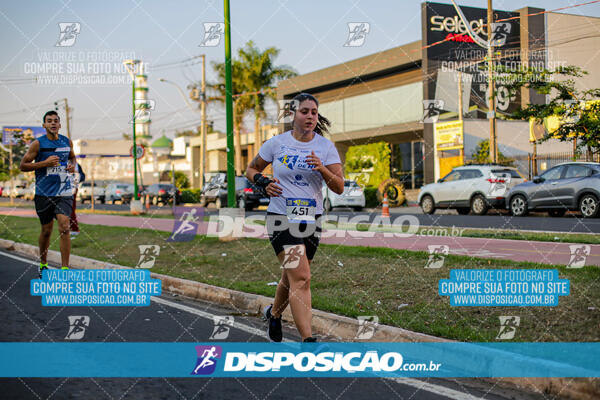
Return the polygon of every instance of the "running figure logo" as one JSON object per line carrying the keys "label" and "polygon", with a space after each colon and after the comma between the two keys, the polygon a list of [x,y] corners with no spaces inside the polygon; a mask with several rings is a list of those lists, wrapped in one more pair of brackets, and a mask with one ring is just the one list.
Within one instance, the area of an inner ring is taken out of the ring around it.
{"label": "running figure logo", "polygon": [[176,219],[175,220],[172,233],[167,240],[170,242],[178,242],[191,241],[196,235],[198,231],[198,227],[204,213],[204,209],[201,207],[175,207],[174,214]]}
{"label": "running figure logo", "polygon": [[60,33],[59,38],[55,46],[58,47],[69,47],[74,45],[76,40],[77,36],[80,32],[80,23],[76,22],[68,23],[59,23],[59,27]]}
{"label": "running figure logo", "polygon": [[67,334],[65,338],[67,340],[78,340],[84,338],[85,330],[89,327],[90,317],[88,316],[68,316],[69,322],[69,329]]}
{"label": "running figure logo", "polygon": [[277,123],[292,123],[295,113],[298,108],[299,104],[299,100],[278,100],[278,112]]}
{"label": "running figure logo", "polygon": [[449,245],[428,245],[429,257],[427,262],[425,266],[426,269],[437,269],[441,268],[444,264],[445,260],[445,256],[449,255]]}
{"label": "running figure logo", "polygon": [[150,122],[151,118],[151,111],[155,110],[155,100],[151,99],[134,99],[135,107],[135,111],[134,116],[130,119],[129,123],[133,124],[135,118],[135,123],[143,123]]}
{"label": "running figure logo", "polygon": [[289,245],[284,247],[284,260],[281,268],[288,269],[293,269],[298,267],[301,258],[305,253],[305,249],[304,245]]}
{"label": "running figure logo", "polygon": [[359,47],[363,45],[366,39],[367,34],[370,32],[370,24],[367,22],[349,22],[348,25],[349,33],[347,41],[344,43],[344,47]]}
{"label": "running figure logo", "polygon": [[357,332],[355,339],[367,340],[372,338],[377,328],[378,324],[378,316],[357,316],[359,324]]}
{"label": "running figure logo", "polygon": [[230,327],[233,327],[234,323],[234,316],[213,316],[214,326],[213,332],[209,338],[211,340],[222,340],[227,339],[230,331]]}
{"label": "running figure logo", "polygon": [[568,265],[567,263],[567,268],[581,268],[585,266],[586,258],[590,255],[591,249],[591,245],[569,245],[571,255]]}
{"label": "running figure logo", "polygon": [[499,316],[501,328],[495,340],[509,340],[514,338],[516,332],[516,328],[520,325],[520,316]]}
{"label": "running figure logo", "polygon": [[300,156],[296,155],[291,156],[286,154],[278,158],[279,163],[280,162],[289,169],[293,170],[296,163],[299,157]]}
{"label": "running figure logo", "polygon": [[504,45],[512,29],[511,23],[505,22],[503,23],[492,23],[492,31],[493,35],[491,41],[491,45],[494,47],[499,47]]}
{"label": "running figure logo", "polygon": [[444,100],[423,100],[424,111],[423,116],[423,123],[437,123],[439,116],[443,109],[444,105]]}
{"label": "running figure logo", "polygon": [[148,269],[153,267],[156,259],[159,255],[160,251],[160,245],[138,245],[140,253],[140,257],[138,262],[135,268],[143,268]]}
{"label": "running figure logo", "polygon": [[207,375],[211,374],[215,371],[217,364],[217,359],[221,358],[222,354],[222,350],[221,346],[196,346],[196,351],[198,356],[196,365],[191,375]]}
{"label": "running figure logo", "polygon": [[202,42],[199,46],[202,47],[214,47],[219,45],[221,38],[224,34],[225,23],[215,22],[217,23],[204,23],[204,38]]}

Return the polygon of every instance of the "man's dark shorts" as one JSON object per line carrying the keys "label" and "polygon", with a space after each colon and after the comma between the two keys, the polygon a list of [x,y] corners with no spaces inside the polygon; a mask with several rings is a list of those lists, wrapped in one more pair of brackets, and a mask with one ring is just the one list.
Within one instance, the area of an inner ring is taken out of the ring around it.
{"label": "man's dark shorts", "polygon": [[70,217],[72,210],[73,196],[58,196],[52,197],[35,195],[34,199],[36,211],[42,225],[45,225],[51,222],[55,219],[57,214],[61,214]]}

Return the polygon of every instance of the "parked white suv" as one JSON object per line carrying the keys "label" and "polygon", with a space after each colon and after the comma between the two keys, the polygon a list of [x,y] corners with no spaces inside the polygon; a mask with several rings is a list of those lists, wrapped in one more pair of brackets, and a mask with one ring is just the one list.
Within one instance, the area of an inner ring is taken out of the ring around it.
{"label": "parked white suv", "polygon": [[425,214],[433,214],[437,208],[456,209],[459,214],[464,215],[471,213],[478,215],[485,215],[490,208],[505,209],[505,197],[511,187],[526,181],[516,168],[494,165],[467,165],[454,168],[449,174],[434,183],[421,187],[417,200]]}

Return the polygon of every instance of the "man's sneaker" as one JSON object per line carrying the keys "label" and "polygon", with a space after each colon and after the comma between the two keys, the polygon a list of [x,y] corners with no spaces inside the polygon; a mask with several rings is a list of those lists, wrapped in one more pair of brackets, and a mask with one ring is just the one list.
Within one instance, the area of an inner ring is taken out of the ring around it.
{"label": "man's sneaker", "polygon": [[42,271],[44,270],[48,270],[47,264],[46,266],[40,266],[39,271],[39,278],[42,279]]}
{"label": "man's sneaker", "polygon": [[264,316],[268,323],[268,327],[267,332],[269,339],[273,342],[281,342],[283,338],[282,331],[282,327],[281,318],[276,318],[271,315],[272,305],[271,305],[264,309]]}
{"label": "man's sneaker", "polygon": [[317,342],[317,339],[313,337],[309,337],[307,338],[306,338],[302,341],[305,342]]}
{"label": "man's sneaker", "polygon": [[61,270],[69,270],[69,267],[67,266],[63,266],[62,265]]}

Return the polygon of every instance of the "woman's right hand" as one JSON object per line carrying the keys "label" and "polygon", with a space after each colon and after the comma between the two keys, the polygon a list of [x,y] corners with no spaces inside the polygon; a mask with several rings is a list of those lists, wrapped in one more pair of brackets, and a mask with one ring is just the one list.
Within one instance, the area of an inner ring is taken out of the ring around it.
{"label": "woman's right hand", "polygon": [[282,188],[277,184],[281,182],[276,178],[272,178],[273,182],[270,183],[265,189],[266,192],[269,197],[277,197],[282,194]]}

